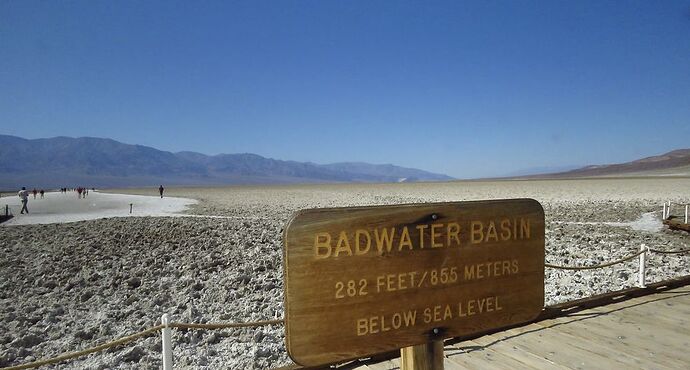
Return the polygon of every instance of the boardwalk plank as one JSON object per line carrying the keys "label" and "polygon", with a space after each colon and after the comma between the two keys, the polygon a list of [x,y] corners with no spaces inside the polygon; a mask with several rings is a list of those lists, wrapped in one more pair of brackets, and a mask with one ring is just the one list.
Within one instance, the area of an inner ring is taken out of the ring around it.
{"label": "boardwalk plank", "polygon": [[[596,337],[601,344],[611,351],[626,353],[630,356],[639,358],[642,362],[651,361],[658,364],[659,358],[665,358],[664,364],[674,367],[686,368],[690,356],[685,353],[687,346],[688,336],[687,332],[677,331],[675,327],[663,324],[660,320],[650,320],[648,315],[640,314],[641,307],[650,308],[659,306],[660,301],[653,302],[649,297],[643,297],[607,306],[589,310],[574,316],[546,321],[539,324],[545,325],[555,322],[568,322],[567,325],[561,325],[561,330],[567,330],[572,335],[583,335],[592,338]],[[670,298],[681,302],[689,297],[680,295]]]}
{"label": "boardwalk plank", "polygon": [[[573,325],[568,325],[569,322],[563,322],[559,321],[554,324],[558,324],[558,332],[562,335],[561,342],[569,343],[581,343],[577,346],[581,347],[583,343],[590,346],[592,350],[597,350],[601,353],[610,353],[610,357],[620,362],[624,362],[629,365],[624,368],[641,369],[674,369],[658,363],[658,359],[644,356],[640,356],[640,351],[633,347],[621,348],[618,340],[613,333],[608,333],[604,336],[598,334],[591,331],[587,331]],[[553,327],[554,323],[552,319],[538,324]]]}
{"label": "boardwalk plank", "polygon": [[358,369],[377,370],[396,370],[400,369],[399,364],[397,364],[391,360],[386,360],[388,361],[385,361],[373,364],[364,365],[363,367],[359,367]]}
{"label": "boardwalk plank", "polygon": [[514,336],[511,340],[516,345],[524,348],[534,354],[539,355],[561,365],[571,369],[591,369],[595,368],[606,369],[616,368],[622,366],[623,364],[605,356],[573,346],[563,340],[556,331],[545,330],[542,326],[532,324],[527,326],[516,328],[509,331],[510,334]]}
{"label": "boardwalk plank", "polygon": [[569,347],[575,348],[586,357],[594,357],[599,358],[603,357],[607,359],[606,363],[612,361],[618,364],[618,366],[639,368],[640,367],[654,365],[654,363],[642,361],[636,358],[630,357],[627,353],[614,350],[609,347],[614,342],[609,340],[606,344],[598,342],[601,340],[605,341],[607,338],[599,338],[595,341],[591,336],[584,335],[580,336],[573,335],[571,331],[567,330],[567,323],[559,322],[548,324],[536,323],[544,328],[542,335],[544,340],[551,341]]}
{"label": "boardwalk plank", "polygon": [[[674,348],[669,348],[658,342],[656,336],[645,332],[639,326],[618,324],[616,325],[608,325],[604,320],[597,320],[597,322],[591,322],[587,323],[579,322],[572,322],[567,325],[574,330],[585,334],[592,339],[599,337],[608,338],[606,349],[626,353],[630,356],[655,361],[664,360],[660,363],[677,368],[685,368],[687,365],[687,361],[677,360],[677,356],[678,350]],[[605,345],[593,340],[592,345]]]}
{"label": "boardwalk plank", "polygon": [[[490,335],[488,336],[481,337],[469,342],[483,347],[490,348],[494,351],[510,357],[519,363],[525,364],[524,368],[549,369],[559,370],[567,368],[539,355],[536,355],[524,347],[509,340],[504,337],[496,335]],[[461,345],[465,345],[466,342],[462,342]],[[509,332],[503,332],[504,334]]]}
{"label": "boardwalk plank", "polygon": [[673,339],[672,343],[680,344],[683,339],[687,342],[688,338],[688,321],[685,317],[681,316],[674,318],[651,311],[647,313],[638,311],[632,312],[620,311],[610,318],[613,321],[621,324],[638,325],[643,328],[647,327],[664,334],[668,339]]}
{"label": "boardwalk plank", "polygon": [[648,302],[643,304],[639,304],[633,300],[628,306],[612,307],[608,310],[599,308],[590,312],[602,314],[595,319],[603,325],[607,325],[614,330],[632,327],[644,331],[644,335],[648,335],[661,341],[661,343],[667,346],[682,348],[687,348],[687,343],[690,339],[688,335],[687,325],[688,321],[686,315],[677,313],[676,309],[684,307],[690,307],[690,295],[674,296],[673,305],[666,305],[667,301]]}
{"label": "boardwalk plank", "polygon": [[468,369],[467,367],[463,366],[447,357],[445,358],[444,359],[444,370],[464,370]]}
{"label": "boardwalk plank", "polygon": [[532,368],[525,363],[517,360],[501,352],[488,347],[484,347],[476,342],[472,341],[468,341],[451,345],[446,348],[450,349],[445,353],[449,360],[457,364],[464,369],[476,369],[480,368],[503,369],[509,370],[514,369],[521,369]]}
{"label": "boardwalk plank", "polygon": [[[565,317],[551,319],[454,344],[446,344],[444,364],[447,370],[472,369],[601,369],[689,369],[690,358],[690,290],[687,286],[672,290],[656,293],[574,313]],[[392,368],[381,367],[372,369],[379,370]]]}
{"label": "boardwalk plank", "polygon": [[639,297],[629,301],[625,301],[611,304],[606,306],[590,309],[590,311],[611,311],[620,308],[632,308],[631,302],[640,310],[654,309],[656,311],[671,313],[686,314],[690,314],[690,289],[684,288],[683,289],[675,290]]}

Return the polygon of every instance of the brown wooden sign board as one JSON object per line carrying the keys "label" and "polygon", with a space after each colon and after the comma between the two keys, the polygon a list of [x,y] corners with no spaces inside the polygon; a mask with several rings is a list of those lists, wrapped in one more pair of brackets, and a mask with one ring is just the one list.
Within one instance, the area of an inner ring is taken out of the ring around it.
{"label": "brown wooden sign board", "polygon": [[284,237],[284,270],[287,349],[292,359],[303,366],[319,365],[357,358],[444,338],[460,336],[530,321],[541,312],[544,302],[544,214],[541,205],[533,199],[483,201],[305,210],[298,212],[287,225]]}

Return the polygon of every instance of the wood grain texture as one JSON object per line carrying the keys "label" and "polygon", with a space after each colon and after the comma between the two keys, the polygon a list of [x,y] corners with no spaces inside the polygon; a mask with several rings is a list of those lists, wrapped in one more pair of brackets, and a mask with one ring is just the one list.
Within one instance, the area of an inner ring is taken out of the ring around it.
{"label": "wood grain texture", "polygon": [[690,224],[688,224],[684,223],[684,219],[681,217],[676,218],[676,216],[672,216],[668,219],[663,220],[663,224],[668,225],[669,229],[676,230],[684,230],[682,231],[690,232]]}
{"label": "wood grain texture", "polygon": [[444,345],[443,340],[438,340],[418,345],[406,347],[401,349],[401,365],[400,370],[444,370]]}
{"label": "wood grain texture", "polygon": [[[687,329],[687,315],[690,304],[690,290],[687,286],[581,311],[571,315],[542,321],[447,346],[445,352],[447,358],[469,368],[499,369],[508,364],[515,369],[565,368],[572,369],[687,369],[690,362],[690,353],[687,349],[690,344],[690,336]],[[511,357],[516,362],[509,362],[501,358],[499,363],[491,362],[482,354],[490,351]],[[453,348],[461,350],[459,354],[452,353]]]}
{"label": "wood grain texture", "polygon": [[310,366],[352,359],[451,337],[466,335],[532,320],[541,312],[544,300],[544,213],[540,203],[530,199],[488,201],[304,210],[296,214],[286,228],[284,236],[286,339],[289,354],[296,363]]}

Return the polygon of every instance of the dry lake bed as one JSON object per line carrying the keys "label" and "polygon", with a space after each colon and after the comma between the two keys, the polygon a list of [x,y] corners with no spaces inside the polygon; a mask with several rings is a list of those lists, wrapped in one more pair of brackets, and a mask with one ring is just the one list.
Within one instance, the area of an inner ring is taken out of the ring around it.
{"label": "dry lake bed", "polygon": [[[202,323],[258,321],[283,317],[282,231],[291,215],[300,209],[311,208],[516,198],[534,198],[543,205],[546,221],[546,262],[558,265],[593,265],[627,256],[639,250],[641,244],[666,251],[688,247],[689,234],[664,230],[660,219],[663,202],[690,203],[690,178],[640,178],[537,181],[466,181],[439,183],[219,187],[215,188],[168,188],[165,196],[194,199],[182,215],[130,216],[60,223],[0,226],[0,367],[19,364],[87,348],[157,325],[163,312],[171,315],[173,321]],[[175,368],[270,368],[290,364],[284,345],[284,328],[279,325],[253,329],[173,331]],[[546,270],[545,287],[547,305],[633,286],[637,283],[637,261],[632,261],[608,268],[585,271]],[[124,369],[161,367],[161,339],[159,334],[118,349],[108,350],[58,365],[62,368]],[[648,255],[648,283],[689,274],[687,255]],[[157,196],[157,188],[107,190],[112,193]],[[679,216],[682,211],[678,206],[671,212]]]}

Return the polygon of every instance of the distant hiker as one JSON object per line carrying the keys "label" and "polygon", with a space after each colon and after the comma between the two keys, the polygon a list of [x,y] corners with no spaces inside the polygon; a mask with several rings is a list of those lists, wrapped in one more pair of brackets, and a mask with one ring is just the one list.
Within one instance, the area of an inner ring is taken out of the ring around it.
{"label": "distant hiker", "polygon": [[24,186],[23,188],[22,186],[22,190],[19,191],[18,194],[21,200],[22,204],[21,212],[19,213],[23,214],[25,210],[28,215],[29,212],[27,206],[29,193]]}
{"label": "distant hiker", "polygon": [[163,198],[164,188],[161,184],[159,188],[159,190],[158,188],[160,195],[160,197]]}
{"label": "distant hiker", "polygon": [[80,187],[77,188],[78,198],[81,199],[82,197],[82,193],[83,189]]}
{"label": "distant hiker", "polygon": [[35,200],[38,192],[36,188],[34,188],[33,191],[33,197]]}
{"label": "distant hiker", "polygon": [[45,192],[42,188],[40,191],[40,198],[42,199],[44,198],[44,194]]}

